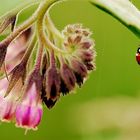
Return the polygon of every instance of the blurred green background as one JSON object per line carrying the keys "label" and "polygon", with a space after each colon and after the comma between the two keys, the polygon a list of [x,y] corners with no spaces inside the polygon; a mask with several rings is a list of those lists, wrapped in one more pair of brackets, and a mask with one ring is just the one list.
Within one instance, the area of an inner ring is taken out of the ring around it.
{"label": "blurred green background", "polygon": [[[25,137],[24,130],[16,128],[13,124],[0,123],[0,139],[9,140],[9,139],[32,140],[106,140],[140,140],[140,66],[136,63],[135,56],[136,51],[140,43],[137,37],[130,32],[129,30],[116,20],[110,16],[93,6],[85,0],[82,1],[78,0],[69,0],[57,5],[52,8],[51,13],[52,18],[58,28],[61,30],[68,24],[77,23],[83,23],[83,25],[89,28],[93,31],[93,37],[96,42],[97,57],[96,62],[97,66],[97,70],[91,73],[88,79],[81,89],[77,89],[76,94],[66,96],[62,98],[52,110],[48,110],[44,105],[44,113],[43,118],[39,126],[38,131],[29,131]],[[0,15],[20,4],[26,0],[0,0]],[[133,3],[140,9],[140,0],[133,0]],[[29,10],[21,16],[21,20],[27,17]]]}

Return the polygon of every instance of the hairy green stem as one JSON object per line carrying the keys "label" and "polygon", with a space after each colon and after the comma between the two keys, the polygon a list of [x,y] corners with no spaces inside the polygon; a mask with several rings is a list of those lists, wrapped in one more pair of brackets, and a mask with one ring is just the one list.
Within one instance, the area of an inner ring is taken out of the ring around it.
{"label": "hairy green stem", "polygon": [[[46,35],[44,31],[43,25],[43,21],[45,14],[49,15],[46,13],[46,9],[44,10],[43,10],[40,12],[39,19],[37,26],[38,29],[39,39],[41,43],[44,47],[46,47],[47,50],[49,47],[50,51],[52,49],[57,53],[68,53],[64,51],[55,46],[49,39]],[[54,2],[60,1],[62,0],[51,0]],[[51,26],[50,29],[52,26],[51,24]]]}
{"label": "hairy green stem", "polygon": [[38,8],[34,14],[27,20],[13,31],[7,38],[2,41],[1,40],[1,44],[5,44],[5,46],[8,46],[11,42],[12,41],[18,36],[21,34],[31,26],[43,12],[47,12],[46,11],[51,5],[57,1],[60,1],[58,0],[43,0],[40,4]]}
{"label": "hairy green stem", "polygon": [[59,0],[53,0],[47,1],[49,0],[44,0],[44,1],[46,5],[47,6],[43,7],[41,11],[39,12],[36,26],[37,26],[38,37],[39,43],[39,49],[37,58],[36,63],[36,69],[39,70],[40,70],[41,64],[43,53],[43,51],[46,46],[51,47],[47,44],[44,44],[45,40],[46,42],[45,37],[45,35],[43,25],[45,14],[47,13],[48,9],[49,7],[51,7],[46,4],[50,2],[54,3],[58,1],[61,1]]}
{"label": "hairy green stem", "polygon": [[55,45],[61,49],[64,49],[62,48],[64,40],[64,36],[62,34],[56,27],[52,21],[50,17],[49,12],[48,12],[45,18],[46,18],[45,21],[47,31],[49,38],[53,43],[54,41],[54,44],[57,44]]}
{"label": "hairy green stem", "polygon": [[63,37],[59,30],[56,28],[50,17],[49,13],[47,13],[45,21],[47,28],[50,32],[56,35],[56,37],[58,37],[61,41],[63,38]]}
{"label": "hairy green stem", "polygon": [[39,45],[37,57],[36,61],[35,68],[37,71],[40,71],[42,58],[44,47],[44,45],[42,41],[42,34],[43,30],[42,32],[43,26],[43,18],[45,14],[43,11],[39,18],[36,24],[38,37],[38,45]]}

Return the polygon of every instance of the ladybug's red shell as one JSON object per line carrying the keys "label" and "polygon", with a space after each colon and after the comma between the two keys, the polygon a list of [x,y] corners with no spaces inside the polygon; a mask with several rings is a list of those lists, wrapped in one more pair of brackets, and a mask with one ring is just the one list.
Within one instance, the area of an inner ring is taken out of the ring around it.
{"label": "ladybug's red shell", "polygon": [[136,60],[139,65],[140,63],[140,53],[136,53]]}

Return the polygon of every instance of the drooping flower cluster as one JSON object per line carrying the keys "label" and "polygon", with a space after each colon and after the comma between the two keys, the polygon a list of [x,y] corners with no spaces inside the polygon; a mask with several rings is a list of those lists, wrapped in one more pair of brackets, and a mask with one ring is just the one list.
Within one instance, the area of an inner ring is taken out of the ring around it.
{"label": "drooping flower cluster", "polygon": [[90,70],[95,70],[95,62],[94,64],[96,53],[94,48],[94,43],[92,39],[90,38],[91,34],[91,32],[87,29],[83,28],[82,25],[76,24],[73,25],[68,25],[62,32],[62,33],[64,37],[63,47],[68,53],[59,56],[53,52],[50,52],[50,54],[49,61],[50,59],[49,65],[49,67],[47,63],[47,69],[45,74],[44,75],[44,83],[42,96],[43,100],[49,109],[50,108],[54,106],[54,105],[61,95],[65,95],[72,91],[76,87],[76,83],[80,87],[86,79]]}
{"label": "drooping flower cluster", "polygon": [[[91,70],[95,70],[95,59],[96,53],[94,47],[94,42],[91,38],[92,33],[86,28],[85,28],[80,24],[67,25],[61,33],[56,29],[52,22],[50,18],[46,18],[45,13],[42,17],[38,17],[35,21],[35,25],[29,26],[28,29],[25,25],[16,28],[15,25],[16,16],[14,14],[14,18],[9,18],[13,20],[4,21],[0,29],[1,34],[11,23],[12,27],[12,31],[10,35],[0,42],[0,106],[0,120],[3,121],[9,121],[7,122],[15,121],[17,127],[21,127],[27,129],[36,129],[40,122],[42,117],[43,111],[42,103],[44,103],[50,109],[52,108],[62,95],[66,95],[74,90],[77,86],[81,87],[84,82],[87,78]],[[47,20],[46,24],[43,23]]]}

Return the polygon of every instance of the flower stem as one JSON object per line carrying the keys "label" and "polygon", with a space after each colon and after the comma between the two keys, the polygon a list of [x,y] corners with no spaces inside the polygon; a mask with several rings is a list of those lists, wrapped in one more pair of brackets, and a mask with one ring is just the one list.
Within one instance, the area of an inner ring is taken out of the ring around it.
{"label": "flower stem", "polygon": [[[46,9],[42,9],[42,10],[39,15],[38,18],[39,16],[37,26],[39,40],[40,44],[46,48],[47,49],[53,50],[52,49],[56,52],[59,53],[68,53],[64,51],[55,46],[49,39],[45,34],[43,26],[43,21],[45,20],[43,20],[45,16],[45,15],[49,10],[46,12]],[[49,2],[54,1],[52,2],[62,1],[60,0],[50,0]]]}
{"label": "flower stem", "polygon": [[59,30],[56,28],[50,17],[49,13],[48,12],[45,20],[45,21],[47,28],[50,32],[54,34],[61,40],[63,40],[63,37]]}
{"label": "flower stem", "polygon": [[44,47],[44,44],[42,39],[44,35],[43,26],[43,21],[45,20],[43,20],[46,13],[50,5],[47,3],[53,3],[57,1],[60,1],[58,0],[53,0],[47,1],[49,0],[44,0],[44,3],[45,5],[38,14],[38,18],[36,26],[37,26],[38,37],[39,43],[39,49],[37,57],[35,69],[38,70],[40,70],[41,66],[42,59]]}
{"label": "flower stem", "polygon": [[1,42],[1,44],[5,44],[5,46],[8,46],[15,38],[21,34],[31,26],[37,19],[42,13],[46,12],[47,9],[50,8],[51,5],[57,1],[61,1],[59,0],[48,0],[50,1],[46,0],[43,0],[40,4],[38,8],[34,14],[27,20],[13,31],[8,37]]}
{"label": "flower stem", "polygon": [[[54,46],[53,44],[48,38],[45,34],[43,26],[45,14],[49,11],[50,5],[48,4],[47,6],[47,3],[54,3],[58,1],[62,1],[60,0],[53,0],[47,1],[49,0],[44,0],[44,1],[46,5],[46,6],[43,7],[40,12],[39,12],[36,26],[37,26],[38,37],[39,43],[39,49],[37,58],[36,63],[35,69],[40,70],[41,66],[41,64],[44,48],[45,48],[49,49],[48,48],[52,51],[64,53],[65,52],[60,49]],[[53,29],[56,31],[55,27],[52,25],[49,21],[49,25],[52,27],[54,27]]]}
{"label": "flower stem", "polygon": [[62,45],[63,47],[64,38],[62,34],[55,26],[50,17],[49,12],[48,12],[45,18],[45,22],[48,36],[49,36],[50,41],[54,42],[55,45],[61,49],[63,49]]}
{"label": "flower stem", "polygon": [[37,57],[36,61],[35,68],[36,71],[40,71],[41,69],[42,60],[44,47],[40,45],[39,44],[39,48]]}

